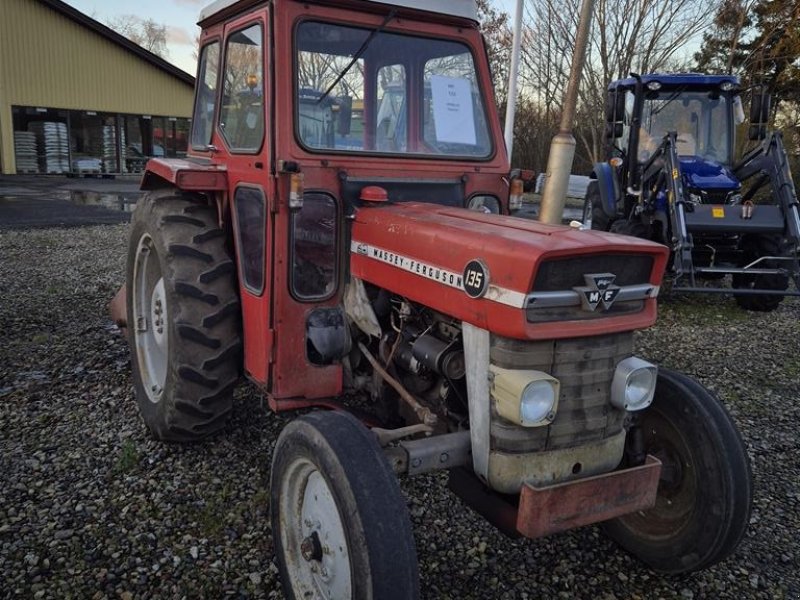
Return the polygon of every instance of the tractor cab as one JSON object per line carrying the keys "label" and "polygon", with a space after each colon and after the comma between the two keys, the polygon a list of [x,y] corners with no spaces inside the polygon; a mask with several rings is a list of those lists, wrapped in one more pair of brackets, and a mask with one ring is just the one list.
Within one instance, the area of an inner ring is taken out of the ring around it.
{"label": "tractor cab", "polygon": [[745,120],[737,80],[729,76],[686,75],[651,75],[642,77],[640,82],[633,78],[620,81],[611,85],[610,92],[617,102],[624,102],[621,137],[613,139],[612,153],[629,163],[644,164],[652,157],[668,133],[676,132],[676,150],[682,170],[690,191],[700,199],[704,197],[725,200],[726,196],[741,190],[741,184],[731,171],[734,163],[735,127]]}

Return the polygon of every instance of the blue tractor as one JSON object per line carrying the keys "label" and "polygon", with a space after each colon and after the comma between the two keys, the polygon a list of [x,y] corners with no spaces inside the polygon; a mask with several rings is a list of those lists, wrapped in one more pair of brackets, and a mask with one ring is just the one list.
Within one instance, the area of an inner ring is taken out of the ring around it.
{"label": "blue tractor", "polygon": [[[745,121],[737,77],[696,74],[652,74],[615,81],[609,85],[606,107],[606,138],[608,142],[608,161],[595,164],[584,207],[584,223],[594,228],[660,241],[672,249],[670,272],[675,292],[733,293],[738,305],[747,310],[768,311],[776,309],[785,295],[800,295],[800,268],[797,251],[800,244],[800,217],[797,196],[780,132],[767,132],[770,98],[764,89],[752,89],[749,138],[755,145],[736,162],[734,155],[735,126]],[[730,274],[732,289],[707,282],[723,279]],[[794,290],[789,290],[790,279],[794,282]]]}

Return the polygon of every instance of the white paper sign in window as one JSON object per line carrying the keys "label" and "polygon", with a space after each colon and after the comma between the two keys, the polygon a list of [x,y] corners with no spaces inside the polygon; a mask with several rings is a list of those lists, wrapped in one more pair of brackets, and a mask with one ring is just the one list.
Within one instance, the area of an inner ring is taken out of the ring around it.
{"label": "white paper sign in window", "polygon": [[456,78],[434,75],[430,77],[435,131],[437,142],[476,145],[476,136],[472,97],[472,83],[467,79]]}

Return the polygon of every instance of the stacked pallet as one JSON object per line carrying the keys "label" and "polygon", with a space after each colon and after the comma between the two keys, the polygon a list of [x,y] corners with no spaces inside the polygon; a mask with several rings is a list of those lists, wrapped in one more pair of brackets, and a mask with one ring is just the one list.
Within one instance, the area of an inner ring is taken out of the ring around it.
{"label": "stacked pallet", "polygon": [[75,157],[72,162],[72,171],[76,173],[85,174],[98,174],[102,172],[102,161],[98,158],[85,156],[81,157]]}
{"label": "stacked pallet", "polygon": [[63,173],[69,171],[69,142],[66,124],[60,122],[39,121],[28,124],[28,130],[36,134],[38,146],[38,155],[41,172],[48,173]]}
{"label": "stacked pallet", "polygon": [[99,173],[103,172],[104,161],[103,160],[104,151],[103,126],[99,121],[93,120],[92,124],[84,127],[83,132],[85,136],[81,154],[73,153],[72,167],[74,172],[89,174]]}
{"label": "stacked pallet", "polygon": [[[103,125],[102,130],[102,169],[104,173],[112,173],[117,171],[117,150],[116,125]],[[124,149],[124,137],[122,146]],[[121,133],[124,136],[124,132]]]}
{"label": "stacked pallet", "polygon": [[27,131],[14,131],[14,143],[17,173],[39,173],[38,157],[36,133]]}

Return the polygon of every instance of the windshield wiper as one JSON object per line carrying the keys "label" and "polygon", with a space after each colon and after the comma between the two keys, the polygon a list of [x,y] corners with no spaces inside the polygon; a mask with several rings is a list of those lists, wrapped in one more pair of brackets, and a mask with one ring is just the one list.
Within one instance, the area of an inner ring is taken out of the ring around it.
{"label": "windshield wiper", "polygon": [[372,30],[355,54],[349,64],[340,72],[335,80],[316,102],[320,104],[324,99],[328,97],[333,90],[368,48],[375,36],[381,32],[395,16],[397,9],[393,7],[383,21],[376,29]]}
{"label": "windshield wiper", "polygon": [[651,118],[659,113],[663,110],[683,92],[686,90],[686,86],[680,87],[668,97],[664,104],[659,107],[651,112]]}

